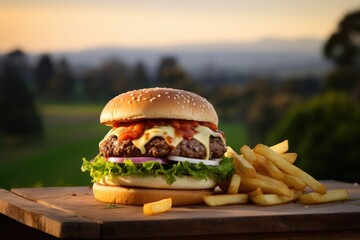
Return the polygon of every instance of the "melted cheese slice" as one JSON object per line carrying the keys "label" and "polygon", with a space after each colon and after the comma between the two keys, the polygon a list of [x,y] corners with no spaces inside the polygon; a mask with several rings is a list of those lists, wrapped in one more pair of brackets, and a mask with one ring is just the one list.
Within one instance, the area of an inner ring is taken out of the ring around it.
{"label": "melted cheese slice", "polygon": [[176,147],[182,140],[183,139],[182,137],[175,134],[175,130],[173,127],[169,126],[156,126],[152,128],[145,131],[143,135],[139,138],[132,141],[132,142],[136,147],[140,149],[142,154],[145,154],[146,150],[145,147],[146,143],[150,141],[152,138],[157,137],[162,137],[167,143],[170,146]]}
{"label": "melted cheese slice", "polygon": [[210,136],[219,137],[220,137],[224,144],[225,144],[225,140],[222,135],[222,134],[214,132],[210,129],[204,126],[199,126],[194,129],[199,133],[194,134],[193,138],[200,142],[206,149],[206,155],[205,159],[208,160],[210,155],[210,143],[209,145],[210,140]]}
{"label": "melted cheese slice", "polygon": [[[145,146],[152,138],[157,137],[162,137],[166,141],[169,146],[176,148],[179,143],[184,139],[175,133],[175,129],[171,126],[156,126],[150,129],[147,129],[141,137],[132,141],[133,144],[138,148],[139,148],[142,154],[145,154],[146,151]],[[215,132],[208,128],[200,125],[194,129],[198,132],[192,136],[193,138],[200,142],[206,149],[206,155],[205,159],[208,160],[210,156],[210,136],[219,137],[225,145],[225,140],[222,135],[222,134]],[[121,132],[126,129],[122,127],[110,130],[99,144],[99,146],[111,135],[119,136]]]}

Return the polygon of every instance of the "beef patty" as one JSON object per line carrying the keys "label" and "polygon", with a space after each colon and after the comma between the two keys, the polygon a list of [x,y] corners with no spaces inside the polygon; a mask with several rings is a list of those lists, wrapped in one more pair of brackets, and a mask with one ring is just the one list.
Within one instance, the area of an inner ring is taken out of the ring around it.
{"label": "beef patty", "polygon": [[[176,148],[167,145],[166,141],[160,137],[156,137],[150,140],[145,146],[146,151],[143,155],[140,150],[133,144],[131,140],[118,141],[116,135],[110,135],[109,138],[104,141],[100,147],[100,154],[105,157],[153,157],[178,156],[192,158],[204,159],[206,156],[206,149],[200,142],[195,139],[190,139],[188,140],[184,139],[178,144]],[[226,146],[219,137],[210,136],[210,158],[221,158],[226,151]]]}

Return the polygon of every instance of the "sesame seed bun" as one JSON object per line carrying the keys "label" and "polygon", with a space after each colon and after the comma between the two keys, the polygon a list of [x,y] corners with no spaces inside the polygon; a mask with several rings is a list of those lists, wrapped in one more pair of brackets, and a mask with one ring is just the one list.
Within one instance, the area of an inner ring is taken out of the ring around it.
{"label": "sesame seed bun", "polygon": [[148,89],[143,89],[131,91],[121,94],[109,101],[102,111],[100,118],[100,123],[111,126],[117,122],[126,122],[143,119],[175,119],[190,120],[204,122],[210,122],[218,126],[218,117],[213,105],[204,98],[194,93],[182,90],[167,88],[146,88]]}

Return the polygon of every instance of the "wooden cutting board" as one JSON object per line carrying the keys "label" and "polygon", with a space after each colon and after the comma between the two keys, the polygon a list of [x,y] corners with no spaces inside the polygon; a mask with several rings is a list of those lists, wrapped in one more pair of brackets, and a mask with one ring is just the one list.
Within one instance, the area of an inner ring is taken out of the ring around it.
{"label": "wooden cutting board", "polygon": [[256,239],[267,238],[276,239],[280,236],[286,236],[292,239],[301,239],[297,236],[309,237],[314,236],[320,238],[324,236],[331,236],[335,239],[339,238],[350,239],[360,239],[360,189],[357,185],[332,181],[323,181],[328,189],[345,188],[349,190],[349,201],[314,205],[304,205],[300,203],[290,203],[276,206],[264,207],[251,204],[216,207],[199,206],[175,207],[169,212],[162,214],[150,216],[144,216],[141,206],[126,206],[118,205],[114,206],[96,201],[93,196],[91,188],[87,187],[20,188],[9,191],[0,188],[0,213],[16,220],[24,224],[60,238],[72,238],[93,239],[161,237],[177,239],[196,237],[216,238],[221,235],[228,238],[240,236]]}

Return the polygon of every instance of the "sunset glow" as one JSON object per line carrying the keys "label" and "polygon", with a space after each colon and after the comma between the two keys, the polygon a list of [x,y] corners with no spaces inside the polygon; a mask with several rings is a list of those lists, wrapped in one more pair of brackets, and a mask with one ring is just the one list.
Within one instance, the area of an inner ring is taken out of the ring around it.
{"label": "sunset glow", "polygon": [[251,41],[269,37],[276,37],[290,39],[302,37],[326,38],[335,28],[339,20],[347,13],[359,7],[358,1],[352,0],[338,1],[332,0],[306,1],[283,1],[279,0],[246,2],[240,1],[165,1],[161,0],[149,1],[49,1],[35,0],[37,1],[1,1],[0,6],[0,28],[1,32],[0,53],[19,47],[31,52],[69,50],[78,50],[91,47],[106,46],[124,46],[133,47],[156,46],[193,43],[226,42],[238,42]]}

